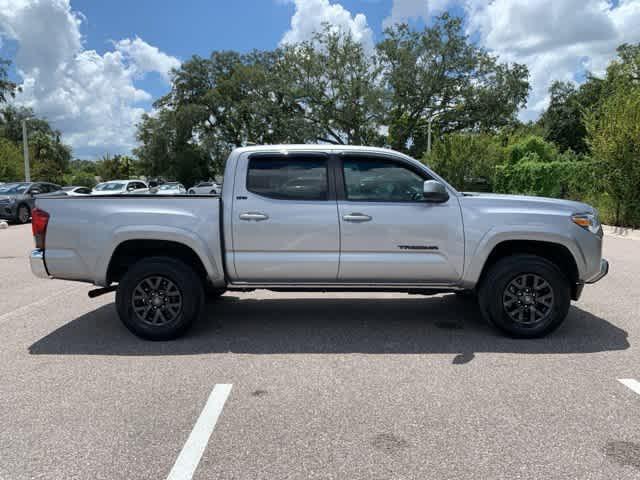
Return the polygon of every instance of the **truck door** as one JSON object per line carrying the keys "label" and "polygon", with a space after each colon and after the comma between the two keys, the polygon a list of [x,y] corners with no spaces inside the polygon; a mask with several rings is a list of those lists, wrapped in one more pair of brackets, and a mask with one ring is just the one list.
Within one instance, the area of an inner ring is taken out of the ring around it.
{"label": "truck door", "polygon": [[329,158],[326,154],[308,153],[270,154],[256,153],[239,158],[235,177],[232,213],[232,245],[235,270],[234,281],[274,283],[283,282],[336,282],[339,258],[339,227],[334,182],[330,181]]}
{"label": "truck door", "polygon": [[412,164],[397,158],[377,155],[346,154],[339,157],[338,177],[344,177],[337,182],[341,231],[341,250],[339,276],[340,281],[375,283],[454,283],[461,277],[464,259],[464,240],[461,214],[457,197],[452,196],[445,203],[428,203],[423,198],[423,181],[432,179],[427,172]]}

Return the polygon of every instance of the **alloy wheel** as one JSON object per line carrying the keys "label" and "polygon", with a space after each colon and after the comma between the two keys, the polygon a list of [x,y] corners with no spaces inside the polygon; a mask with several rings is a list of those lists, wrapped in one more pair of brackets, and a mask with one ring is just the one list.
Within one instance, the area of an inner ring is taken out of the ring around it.
{"label": "alloy wheel", "polygon": [[531,327],[541,323],[548,319],[552,312],[554,304],[554,295],[553,290],[549,282],[539,275],[531,273],[525,273],[517,276],[509,282],[503,292],[502,301],[504,310],[512,321],[523,326]]}
{"label": "alloy wheel", "polygon": [[172,323],[181,313],[183,304],[182,297],[182,293],[175,283],[165,276],[158,275],[154,275],[145,278],[137,284],[134,290],[131,302],[133,310],[137,318],[143,322],[155,327],[163,326]]}

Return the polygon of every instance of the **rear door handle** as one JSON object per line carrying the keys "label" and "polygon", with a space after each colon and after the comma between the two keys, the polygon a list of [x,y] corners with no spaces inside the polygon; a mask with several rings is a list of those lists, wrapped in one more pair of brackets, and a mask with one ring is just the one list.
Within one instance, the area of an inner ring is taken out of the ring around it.
{"label": "rear door handle", "polygon": [[355,222],[366,222],[372,220],[372,217],[368,215],[356,212],[354,213],[347,214],[342,217],[344,221]]}
{"label": "rear door handle", "polygon": [[252,221],[261,221],[269,219],[268,215],[258,212],[246,212],[241,214],[240,213],[239,217],[241,220]]}

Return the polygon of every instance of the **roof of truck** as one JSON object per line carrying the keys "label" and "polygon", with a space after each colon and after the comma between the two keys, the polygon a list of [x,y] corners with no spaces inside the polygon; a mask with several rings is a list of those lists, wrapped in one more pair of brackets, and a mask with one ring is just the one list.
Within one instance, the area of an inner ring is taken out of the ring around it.
{"label": "roof of truck", "polygon": [[392,153],[398,155],[407,156],[399,152],[386,148],[366,146],[345,145],[323,144],[281,144],[277,145],[259,145],[243,147],[234,150],[241,153],[250,152],[292,151],[293,150],[318,151],[329,151],[333,152],[348,151],[363,151],[385,153],[387,154]]}

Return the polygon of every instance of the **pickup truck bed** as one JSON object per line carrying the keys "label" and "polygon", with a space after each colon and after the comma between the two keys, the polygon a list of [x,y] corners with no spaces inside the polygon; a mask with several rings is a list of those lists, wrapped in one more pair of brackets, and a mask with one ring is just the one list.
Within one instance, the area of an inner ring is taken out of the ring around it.
{"label": "pickup truck bed", "polygon": [[41,199],[39,206],[48,212],[54,220],[48,223],[46,237],[46,268],[51,277],[88,282],[101,286],[110,285],[109,266],[118,248],[121,252],[135,241],[137,251],[144,251],[146,241],[148,249],[151,241],[176,242],[189,248],[198,256],[211,282],[224,287],[224,276],[220,232],[220,201],[219,197],[187,195],[162,197],[149,195],[115,195]]}

